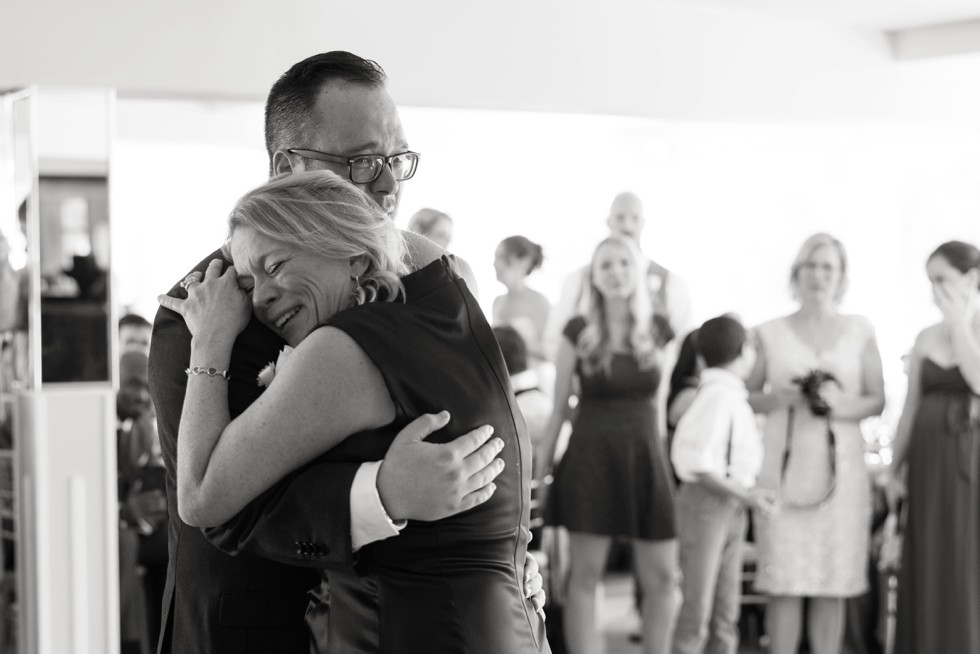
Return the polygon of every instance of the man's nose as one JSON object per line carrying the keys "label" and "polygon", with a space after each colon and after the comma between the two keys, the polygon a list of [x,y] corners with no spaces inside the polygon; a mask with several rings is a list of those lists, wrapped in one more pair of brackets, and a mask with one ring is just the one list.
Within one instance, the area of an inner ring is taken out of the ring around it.
{"label": "man's nose", "polygon": [[389,194],[393,194],[397,193],[399,184],[394,175],[390,163],[386,162],[382,167],[379,177],[370,184],[371,191],[374,193]]}

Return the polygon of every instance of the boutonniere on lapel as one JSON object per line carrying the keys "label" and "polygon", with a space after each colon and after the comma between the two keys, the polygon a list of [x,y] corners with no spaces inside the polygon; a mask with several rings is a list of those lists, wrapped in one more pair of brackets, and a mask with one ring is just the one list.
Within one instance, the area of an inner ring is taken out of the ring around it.
{"label": "boutonniere on lapel", "polygon": [[286,345],[281,351],[276,361],[269,363],[259,371],[257,378],[257,382],[258,386],[268,388],[271,384],[276,375],[277,370],[283,365],[288,357],[292,352],[294,348]]}

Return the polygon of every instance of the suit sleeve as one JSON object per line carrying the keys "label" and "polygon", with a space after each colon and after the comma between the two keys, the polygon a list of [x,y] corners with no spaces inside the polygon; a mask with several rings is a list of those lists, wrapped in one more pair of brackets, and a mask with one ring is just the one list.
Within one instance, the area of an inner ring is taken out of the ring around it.
{"label": "suit sleeve", "polygon": [[[339,569],[351,569],[353,565],[350,519],[350,491],[359,463],[317,460],[284,479],[254,500],[234,518],[224,525],[203,530],[209,541],[224,552],[233,555],[244,553],[298,566]],[[176,512],[176,469],[177,437],[186,386],[186,369],[190,353],[190,334],[180,315],[161,307],[157,313],[152,334],[149,373],[152,398],[157,411],[159,434],[168,479],[169,511]],[[256,337],[248,330],[265,329],[256,323],[250,325],[236,343],[230,372],[229,403],[234,417],[258,396],[255,380],[256,361],[272,361],[278,351],[279,343],[263,349],[249,346],[248,339]],[[169,294],[179,296],[182,292],[176,286]]]}

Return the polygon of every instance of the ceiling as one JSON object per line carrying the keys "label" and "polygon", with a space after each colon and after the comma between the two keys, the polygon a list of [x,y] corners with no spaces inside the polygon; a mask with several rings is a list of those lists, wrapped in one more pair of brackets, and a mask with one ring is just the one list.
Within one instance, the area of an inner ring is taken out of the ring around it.
{"label": "ceiling", "polygon": [[[690,0],[696,3],[721,9],[752,12],[786,18],[797,18],[801,20],[818,20],[839,25],[863,29],[890,31],[929,26],[980,18],[980,1],[976,0]],[[668,4],[672,0],[654,0]]]}

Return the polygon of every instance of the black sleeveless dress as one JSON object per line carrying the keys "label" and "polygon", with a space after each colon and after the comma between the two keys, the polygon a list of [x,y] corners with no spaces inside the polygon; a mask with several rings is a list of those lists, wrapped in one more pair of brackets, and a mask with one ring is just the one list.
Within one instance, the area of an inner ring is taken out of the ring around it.
{"label": "black sleeveless dress", "polygon": [[980,652],[980,398],[972,392],[958,367],[943,367],[926,357],[921,366],[921,396],[913,424],[907,459],[907,520],[899,575],[895,647],[896,654],[957,653]]}
{"label": "black sleeveless dress", "polygon": [[444,443],[485,423],[506,443],[500,455],[506,463],[491,500],[466,512],[435,522],[410,521],[400,535],[364,547],[357,554],[356,572],[326,572],[329,591],[328,652],[340,654],[462,653],[475,654],[515,654],[549,652],[543,622],[523,593],[523,576],[529,529],[530,444],[495,337],[475,299],[444,258],[404,278],[407,303],[372,303],[341,312],[326,323],[350,335],[380,369],[397,411],[393,423],[383,428],[351,436],[327,454],[334,460],[369,461],[382,459],[397,432],[420,414],[449,410],[450,424],[426,440]]}
{"label": "black sleeveless dress", "polygon": [[[576,369],[582,387],[567,448],[555,470],[555,477],[545,513],[546,524],[564,526],[574,532],[656,541],[676,538],[673,498],[673,482],[657,426],[655,400],[661,374],[657,367],[641,368],[632,354],[615,353],[609,371],[586,372],[580,359]],[[567,323],[562,335],[574,344],[586,325],[585,319],[579,315]]]}

